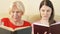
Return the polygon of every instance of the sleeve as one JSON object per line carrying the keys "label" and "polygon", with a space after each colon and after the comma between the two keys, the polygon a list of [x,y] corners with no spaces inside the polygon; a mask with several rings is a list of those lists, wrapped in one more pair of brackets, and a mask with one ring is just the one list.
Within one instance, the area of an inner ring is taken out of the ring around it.
{"label": "sleeve", "polygon": [[26,21],[23,23],[27,26],[31,26],[31,23]]}
{"label": "sleeve", "polygon": [[1,20],[1,24],[4,25],[7,23],[8,19],[9,18],[2,18]]}
{"label": "sleeve", "polygon": [[4,25],[3,21],[0,19],[0,26]]}

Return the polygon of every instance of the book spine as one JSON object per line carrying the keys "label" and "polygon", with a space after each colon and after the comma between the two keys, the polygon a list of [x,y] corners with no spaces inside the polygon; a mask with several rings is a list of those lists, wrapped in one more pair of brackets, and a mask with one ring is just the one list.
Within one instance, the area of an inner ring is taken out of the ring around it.
{"label": "book spine", "polygon": [[17,34],[17,32],[15,31],[13,32],[10,33],[12,34]]}

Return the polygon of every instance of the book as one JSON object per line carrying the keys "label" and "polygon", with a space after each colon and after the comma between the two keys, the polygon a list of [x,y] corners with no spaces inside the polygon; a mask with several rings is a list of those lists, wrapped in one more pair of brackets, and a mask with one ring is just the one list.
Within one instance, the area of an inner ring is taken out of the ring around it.
{"label": "book", "polygon": [[31,34],[32,28],[31,30],[31,26],[22,27],[14,29],[13,29],[9,27],[4,26],[0,26],[0,33],[3,34]]}
{"label": "book", "polygon": [[50,34],[48,33],[55,34],[60,34],[60,23],[55,23],[50,25],[50,26],[39,24],[35,23],[34,25],[33,23],[33,28],[34,34],[44,34],[44,32],[48,32],[45,34]]}

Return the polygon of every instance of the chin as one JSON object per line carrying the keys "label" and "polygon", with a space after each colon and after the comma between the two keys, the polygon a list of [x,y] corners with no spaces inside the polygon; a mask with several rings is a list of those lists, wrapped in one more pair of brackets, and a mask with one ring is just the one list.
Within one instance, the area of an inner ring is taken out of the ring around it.
{"label": "chin", "polygon": [[16,22],[19,20],[15,19],[13,20]]}
{"label": "chin", "polygon": [[46,17],[44,20],[48,20]]}
{"label": "chin", "polygon": [[19,22],[16,20],[14,20],[14,22]]}

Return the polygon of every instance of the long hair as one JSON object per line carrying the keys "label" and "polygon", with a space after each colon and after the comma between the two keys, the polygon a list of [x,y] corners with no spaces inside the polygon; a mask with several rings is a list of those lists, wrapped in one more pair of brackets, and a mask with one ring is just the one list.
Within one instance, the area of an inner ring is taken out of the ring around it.
{"label": "long hair", "polygon": [[[49,24],[52,24],[56,22],[54,19],[54,8],[52,2],[49,0],[43,0],[40,4],[39,11],[43,5],[49,6],[52,10],[51,15],[49,19]],[[40,14],[40,16],[41,16],[41,15]]]}

